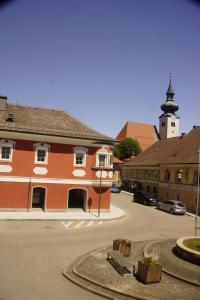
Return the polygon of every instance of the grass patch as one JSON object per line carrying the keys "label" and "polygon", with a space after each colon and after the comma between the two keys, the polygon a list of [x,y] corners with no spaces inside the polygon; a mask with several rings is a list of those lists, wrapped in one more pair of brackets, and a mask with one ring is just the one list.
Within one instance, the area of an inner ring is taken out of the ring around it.
{"label": "grass patch", "polygon": [[197,239],[188,239],[183,241],[183,244],[187,247],[191,249],[199,252],[200,254],[200,238],[195,238]]}

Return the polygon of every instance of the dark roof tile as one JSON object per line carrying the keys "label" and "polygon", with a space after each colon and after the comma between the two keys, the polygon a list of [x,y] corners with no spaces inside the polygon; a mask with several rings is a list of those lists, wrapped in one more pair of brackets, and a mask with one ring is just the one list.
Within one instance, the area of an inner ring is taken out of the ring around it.
{"label": "dark roof tile", "polygon": [[[100,140],[109,141],[111,142],[115,140],[90,128],[67,113],[63,111],[35,107],[18,105],[19,104],[6,104],[6,111],[0,111],[0,130],[14,131],[32,133],[52,135],[59,136],[81,138]],[[14,122],[7,121],[8,112],[14,114]]]}
{"label": "dark roof tile", "polygon": [[161,140],[154,144],[142,153],[130,161],[124,164],[131,166],[140,166],[144,165],[149,166],[164,164],[181,164],[198,163],[198,150],[200,146],[200,126],[195,126],[188,134],[183,137],[177,137],[166,139]]}

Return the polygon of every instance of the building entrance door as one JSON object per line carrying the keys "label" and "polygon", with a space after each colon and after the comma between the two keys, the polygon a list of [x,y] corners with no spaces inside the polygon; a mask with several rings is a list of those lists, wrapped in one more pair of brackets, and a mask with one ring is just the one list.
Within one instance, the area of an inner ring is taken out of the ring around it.
{"label": "building entrance door", "polygon": [[45,197],[45,188],[39,187],[37,187],[33,189],[32,202],[32,208],[40,208],[44,209]]}
{"label": "building entrance door", "polygon": [[73,189],[69,191],[68,206],[68,208],[82,208],[84,211],[86,207],[86,202],[87,192],[85,190],[81,189]]}

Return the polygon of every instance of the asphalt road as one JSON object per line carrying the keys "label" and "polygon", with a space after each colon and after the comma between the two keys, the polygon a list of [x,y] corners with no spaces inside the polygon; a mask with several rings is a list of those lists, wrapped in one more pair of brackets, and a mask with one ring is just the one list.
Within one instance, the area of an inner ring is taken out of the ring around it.
{"label": "asphalt road", "polygon": [[65,265],[70,263],[79,256],[96,248],[112,244],[112,240],[116,238],[128,238],[135,241],[140,240],[175,238],[194,234],[194,218],[190,216],[177,216],[168,214],[152,207],[148,207],[132,202],[132,197],[128,194],[112,194],[112,204],[122,208],[126,213],[126,217],[116,220],[103,222],[97,226],[74,227],[73,229],[67,230],[60,221],[0,221],[0,300],[69,300],[97,300],[103,298],[94,294],[90,293],[68,281],[62,274],[62,270]]}

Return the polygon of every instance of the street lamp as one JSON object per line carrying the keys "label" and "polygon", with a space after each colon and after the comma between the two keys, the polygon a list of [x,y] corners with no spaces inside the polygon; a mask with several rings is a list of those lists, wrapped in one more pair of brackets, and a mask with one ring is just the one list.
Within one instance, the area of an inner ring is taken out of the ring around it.
{"label": "street lamp", "polygon": [[197,182],[197,194],[196,209],[195,224],[195,236],[197,235],[197,231],[198,227],[197,228],[198,219],[199,203],[199,198],[200,186],[199,188],[200,182],[200,148],[199,146],[198,155],[198,167]]}
{"label": "street lamp", "polygon": [[100,213],[101,201],[101,195],[102,181],[102,171],[103,169],[101,165],[100,167],[100,177],[99,186],[99,190],[98,205],[98,217],[100,217]]}
{"label": "street lamp", "polygon": [[[102,181],[102,174],[103,170],[105,167],[105,161],[103,161],[99,160],[99,169],[100,173],[99,186],[98,205],[98,217],[100,217],[101,200]],[[111,149],[115,148],[114,147],[115,142],[114,141],[112,142],[103,141],[101,142],[95,142],[92,144],[96,147],[109,147]]]}

